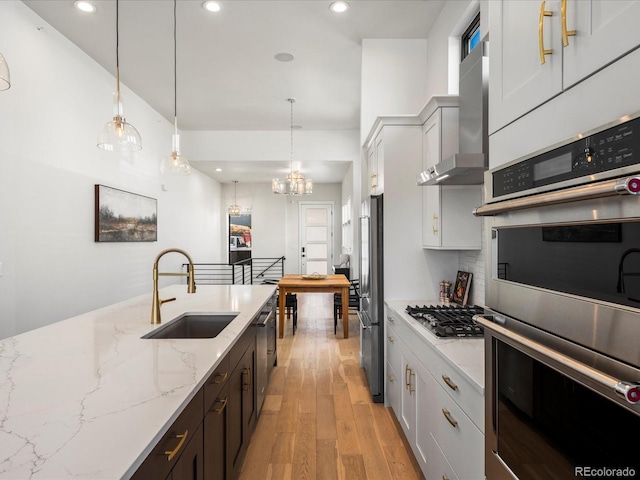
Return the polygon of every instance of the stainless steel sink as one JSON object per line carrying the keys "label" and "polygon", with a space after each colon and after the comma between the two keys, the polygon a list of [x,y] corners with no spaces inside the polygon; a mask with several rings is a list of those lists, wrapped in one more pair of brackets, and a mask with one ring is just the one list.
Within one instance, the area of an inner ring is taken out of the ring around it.
{"label": "stainless steel sink", "polygon": [[142,339],[157,339],[214,338],[232,321],[237,317],[238,313],[185,313],[153,331],[143,336]]}

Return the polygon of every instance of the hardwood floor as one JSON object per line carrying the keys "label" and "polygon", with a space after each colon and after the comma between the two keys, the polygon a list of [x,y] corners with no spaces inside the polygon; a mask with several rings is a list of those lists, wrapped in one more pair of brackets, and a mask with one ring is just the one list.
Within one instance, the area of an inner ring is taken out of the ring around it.
{"label": "hardwood floor", "polygon": [[241,480],[282,479],[293,480],[424,479],[391,410],[380,404],[372,404],[365,375],[359,364],[359,322],[353,313],[350,318],[350,339],[343,339],[340,319],[336,336],[333,331],[333,294],[298,294],[298,326],[295,336],[291,334],[292,320],[287,320],[285,338],[278,340],[278,364],[272,375],[260,417],[243,465]]}

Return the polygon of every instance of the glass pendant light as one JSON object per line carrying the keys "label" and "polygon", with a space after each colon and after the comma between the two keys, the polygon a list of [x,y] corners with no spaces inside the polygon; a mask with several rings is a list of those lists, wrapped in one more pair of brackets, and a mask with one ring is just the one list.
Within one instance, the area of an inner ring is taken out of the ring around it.
{"label": "glass pendant light", "polygon": [[228,209],[228,214],[231,216],[240,216],[241,212],[241,208],[237,203],[237,185],[238,181],[234,179],[233,183],[235,184],[234,187],[235,191],[234,192],[234,204],[229,206]]}
{"label": "glass pendant light", "polygon": [[291,124],[290,128],[291,136],[291,148],[290,169],[290,173],[286,175],[285,179],[274,178],[272,181],[272,191],[276,194],[299,195],[307,195],[313,193],[313,181],[310,179],[306,179],[305,176],[298,171],[293,169],[293,103],[295,103],[295,98],[290,98],[286,100],[291,103]]}
{"label": "glass pendant light", "polygon": [[9,89],[11,85],[10,78],[9,68],[4,56],[0,53],[0,91]]}
{"label": "glass pendant light", "polygon": [[112,120],[106,123],[98,134],[97,145],[98,147],[108,151],[123,152],[133,152],[142,149],[140,133],[132,125],[126,122],[123,111],[123,97],[120,91],[119,58],[119,0],[116,0],[116,92],[114,92],[114,116]]}
{"label": "glass pendant light", "polygon": [[177,1],[174,0],[174,89],[174,133],[172,137],[172,150],[171,154],[163,159],[160,166],[160,172],[163,174],[178,175],[186,175],[190,174],[191,167],[187,159],[180,154],[180,141],[177,123]]}

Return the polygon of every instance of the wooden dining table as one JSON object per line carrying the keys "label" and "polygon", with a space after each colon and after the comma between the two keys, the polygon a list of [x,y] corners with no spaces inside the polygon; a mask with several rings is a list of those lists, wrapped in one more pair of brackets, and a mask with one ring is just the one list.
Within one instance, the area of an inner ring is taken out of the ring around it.
{"label": "wooden dining table", "polygon": [[342,296],[342,314],[344,338],[348,338],[349,322],[348,318],[349,296],[350,283],[344,274],[330,274],[321,279],[304,279],[303,275],[295,274],[289,274],[283,276],[278,283],[279,293],[279,338],[283,338],[284,334],[285,312],[285,308],[286,294],[307,293],[340,293]]}

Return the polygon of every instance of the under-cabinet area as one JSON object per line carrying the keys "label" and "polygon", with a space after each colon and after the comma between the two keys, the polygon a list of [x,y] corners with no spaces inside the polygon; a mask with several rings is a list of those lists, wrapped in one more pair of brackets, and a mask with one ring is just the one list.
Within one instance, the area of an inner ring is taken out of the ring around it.
{"label": "under-cabinet area", "polygon": [[[407,302],[387,302],[385,310],[386,360],[385,384],[386,404],[391,407],[426,478],[471,479],[481,478],[484,471],[484,363],[482,338],[466,338],[438,339],[404,312]],[[410,303],[427,304],[435,302],[409,302]]]}

